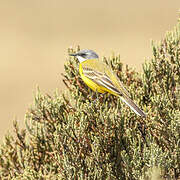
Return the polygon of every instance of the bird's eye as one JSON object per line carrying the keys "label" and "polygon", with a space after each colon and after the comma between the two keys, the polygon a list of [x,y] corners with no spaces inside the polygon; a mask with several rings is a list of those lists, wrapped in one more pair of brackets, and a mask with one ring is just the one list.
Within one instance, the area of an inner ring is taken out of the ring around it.
{"label": "bird's eye", "polygon": [[81,53],[81,56],[84,57],[87,55],[85,53]]}

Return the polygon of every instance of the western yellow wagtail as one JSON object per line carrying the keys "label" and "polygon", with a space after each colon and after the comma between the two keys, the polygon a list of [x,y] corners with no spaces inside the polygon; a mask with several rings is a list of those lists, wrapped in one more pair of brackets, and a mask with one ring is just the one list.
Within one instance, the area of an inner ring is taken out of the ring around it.
{"label": "western yellow wagtail", "polygon": [[126,103],[136,114],[144,118],[147,115],[130,99],[129,94],[122,84],[118,78],[107,65],[100,61],[98,56],[94,51],[90,50],[82,50],[78,52],[73,54],[68,55],[77,57],[80,63],[79,66],[79,70],[82,80],[94,91],[96,91],[100,93],[104,93],[107,92],[116,96],[120,97],[122,101]]}

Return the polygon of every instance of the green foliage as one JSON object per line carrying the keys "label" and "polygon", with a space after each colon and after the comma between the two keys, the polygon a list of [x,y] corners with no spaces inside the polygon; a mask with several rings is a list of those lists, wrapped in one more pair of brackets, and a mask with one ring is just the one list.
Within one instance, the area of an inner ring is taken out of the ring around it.
{"label": "green foliage", "polygon": [[64,94],[60,95],[56,92],[54,96],[44,95],[38,90],[35,96],[34,107],[29,110],[26,115],[26,130],[20,131],[16,122],[14,124],[16,137],[6,136],[4,144],[0,147],[0,177],[3,179],[124,179],[150,179],[154,177],[152,172],[157,169],[158,178],[172,179],[176,179],[180,178],[180,23],[178,23],[174,31],[167,33],[166,37],[161,41],[159,45],[152,45],[153,49],[153,57],[151,61],[146,62],[143,66],[143,74],[130,69],[126,66],[124,70],[119,56],[115,56],[102,59],[110,66],[127,88],[134,101],[137,102],[148,115],[146,119],[139,117],[134,113],[118,98],[108,94],[102,95],[91,91],[82,81],[79,75],[78,68],[78,62],[71,57],[65,66],[64,83],[66,84],[68,92]]}

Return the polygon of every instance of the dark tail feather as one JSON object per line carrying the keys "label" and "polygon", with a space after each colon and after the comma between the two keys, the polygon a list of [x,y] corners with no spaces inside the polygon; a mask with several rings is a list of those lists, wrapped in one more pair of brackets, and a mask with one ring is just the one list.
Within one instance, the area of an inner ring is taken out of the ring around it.
{"label": "dark tail feather", "polygon": [[124,97],[120,96],[121,100],[127,104],[135,113],[143,118],[147,117],[146,116],[146,115],[133,101],[128,97]]}

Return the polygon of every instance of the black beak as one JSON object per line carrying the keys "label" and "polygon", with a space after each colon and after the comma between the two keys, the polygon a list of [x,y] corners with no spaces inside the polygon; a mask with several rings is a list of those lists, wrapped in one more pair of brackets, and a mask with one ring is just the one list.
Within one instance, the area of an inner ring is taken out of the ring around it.
{"label": "black beak", "polygon": [[78,54],[76,53],[71,53],[73,54],[69,54],[69,56],[76,56]]}

